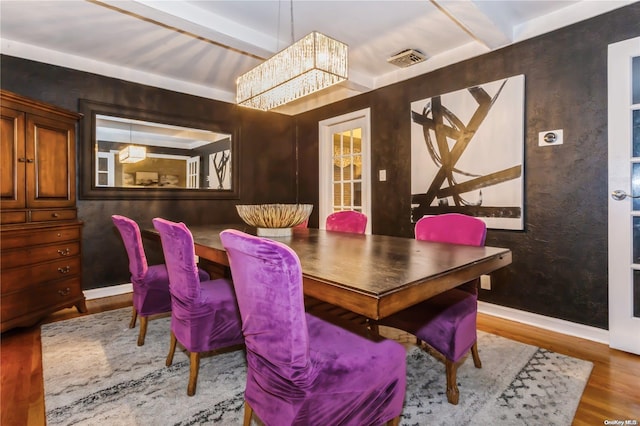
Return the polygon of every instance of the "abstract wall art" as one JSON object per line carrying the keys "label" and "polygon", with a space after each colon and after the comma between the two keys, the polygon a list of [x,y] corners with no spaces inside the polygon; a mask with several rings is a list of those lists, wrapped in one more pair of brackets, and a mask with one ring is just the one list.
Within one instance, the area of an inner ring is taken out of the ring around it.
{"label": "abstract wall art", "polygon": [[428,98],[411,103],[411,216],[413,223],[425,215],[434,215],[449,212],[457,212],[472,215],[484,220],[488,228],[518,230],[523,229],[523,157],[524,135],[524,74],[507,78]]}

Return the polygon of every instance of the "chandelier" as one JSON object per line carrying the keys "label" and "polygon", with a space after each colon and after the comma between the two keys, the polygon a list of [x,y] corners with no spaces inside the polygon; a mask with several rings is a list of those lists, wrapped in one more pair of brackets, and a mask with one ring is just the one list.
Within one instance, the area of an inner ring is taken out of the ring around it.
{"label": "chandelier", "polygon": [[237,104],[244,106],[264,110],[268,110],[287,103],[336,84],[348,78],[348,45],[314,31],[283,50],[237,79]]}
{"label": "chandelier", "polygon": [[146,148],[141,146],[129,145],[123,149],[119,151],[119,163],[135,163],[144,160],[146,157]]}

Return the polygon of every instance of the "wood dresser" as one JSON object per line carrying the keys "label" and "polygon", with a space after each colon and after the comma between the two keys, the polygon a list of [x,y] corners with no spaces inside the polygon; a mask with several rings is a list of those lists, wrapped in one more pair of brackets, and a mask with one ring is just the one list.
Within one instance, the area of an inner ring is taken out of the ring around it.
{"label": "wood dresser", "polygon": [[59,309],[75,306],[80,312],[87,312],[81,282],[81,240],[82,222],[77,219],[76,198],[76,126],[80,114],[28,99],[4,90],[0,92],[1,119],[0,124],[0,288],[0,311],[1,333],[13,327],[33,325],[45,316]]}

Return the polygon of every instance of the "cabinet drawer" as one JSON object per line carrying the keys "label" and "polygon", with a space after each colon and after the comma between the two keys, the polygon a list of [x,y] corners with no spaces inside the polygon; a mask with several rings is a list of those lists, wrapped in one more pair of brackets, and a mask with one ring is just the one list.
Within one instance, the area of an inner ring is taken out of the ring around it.
{"label": "cabinet drawer", "polygon": [[57,244],[42,246],[27,247],[13,250],[3,250],[1,257],[2,267],[4,269],[36,264],[42,262],[54,260],[58,260],[62,258],[69,258],[75,256],[79,256],[80,252],[80,243],[77,241],[69,241]]}
{"label": "cabinet drawer", "polygon": [[3,298],[6,294],[21,290],[32,285],[79,275],[80,271],[81,263],[80,257],[73,257],[40,264],[18,268],[4,269],[0,270],[0,284]]}
{"label": "cabinet drawer", "polygon": [[64,220],[69,220],[76,219],[77,213],[75,209],[58,209],[56,210],[35,210],[31,211],[31,222],[49,221]]}
{"label": "cabinet drawer", "polygon": [[26,222],[27,218],[27,211],[8,211],[0,213],[0,224],[9,224],[22,223]]}
{"label": "cabinet drawer", "polygon": [[42,230],[36,230],[9,232],[2,233],[2,239],[0,242],[3,250],[6,249],[24,247],[39,244],[46,244],[65,241],[79,240],[81,236],[81,228],[78,226],[73,226],[69,227],[62,227],[50,228]]}
{"label": "cabinet drawer", "polygon": [[31,286],[22,291],[2,296],[2,303],[0,306],[0,312],[3,322],[8,321],[14,318],[37,311],[44,308],[63,306],[66,304],[73,304],[73,300],[79,298],[82,294],[80,281],[80,277],[74,277],[69,279],[54,282]]}

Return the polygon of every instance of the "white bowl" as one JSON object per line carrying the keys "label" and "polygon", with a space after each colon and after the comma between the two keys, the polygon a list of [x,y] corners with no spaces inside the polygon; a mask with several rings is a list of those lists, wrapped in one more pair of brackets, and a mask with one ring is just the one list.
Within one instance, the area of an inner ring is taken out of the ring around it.
{"label": "white bowl", "polygon": [[296,226],[302,223],[308,219],[313,208],[313,204],[258,204],[254,205],[235,205],[241,219],[247,224],[257,228],[258,235],[263,236],[286,236],[291,235],[291,228]]}

